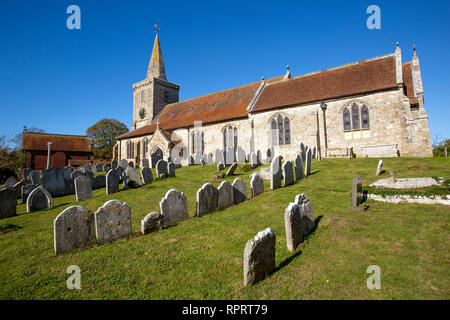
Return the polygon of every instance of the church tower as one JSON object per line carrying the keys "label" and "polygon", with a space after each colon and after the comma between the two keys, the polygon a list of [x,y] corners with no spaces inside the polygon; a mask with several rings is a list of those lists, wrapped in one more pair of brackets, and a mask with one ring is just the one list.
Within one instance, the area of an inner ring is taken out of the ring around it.
{"label": "church tower", "polygon": [[133,117],[132,130],[134,130],[151,123],[162,109],[168,104],[178,102],[179,100],[179,85],[177,85],[167,81],[162,53],[159,40],[158,34],[156,34],[152,53],[147,71],[147,74],[145,79],[133,85]]}

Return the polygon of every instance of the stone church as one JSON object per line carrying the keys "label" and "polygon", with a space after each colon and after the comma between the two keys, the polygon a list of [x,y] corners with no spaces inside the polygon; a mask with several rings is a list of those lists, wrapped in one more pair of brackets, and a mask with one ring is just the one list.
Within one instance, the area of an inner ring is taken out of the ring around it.
{"label": "stone church", "polygon": [[182,165],[189,165],[196,159],[211,160],[223,150],[233,153],[232,160],[238,152],[248,159],[249,153],[261,151],[262,160],[279,153],[286,159],[292,160],[300,151],[300,143],[314,149],[321,158],[354,156],[363,157],[432,156],[428,119],[424,106],[424,99],[419,60],[414,47],[412,61],[402,62],[401,50],[398,43],[394,53],[304,75],[291,76],[288,66],[286,74],[179,102],[180,86],[167,80],[159,39],[157,33],[145,80],[133,84],[133,119],[131,131],[118,137],[113,157],[117,160],[125,160],[139,166],[150,163],[153,167],[158,159],[171,160]]}

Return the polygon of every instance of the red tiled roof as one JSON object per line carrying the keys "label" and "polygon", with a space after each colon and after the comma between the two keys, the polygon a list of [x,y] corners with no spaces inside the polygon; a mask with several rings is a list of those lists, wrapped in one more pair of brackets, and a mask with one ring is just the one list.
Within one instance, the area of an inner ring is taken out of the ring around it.
{"label": "red tiled roof", "polygon": [[[185,127],[193,126],[195,121],[200,121],[204,124],[217,122],[246,117],[248,116],[246,109],[262,82],[258,81],[253,83],[218,92],[188,100],[167,105],[165,107],[153,123],[117,137],[118,140],[150,134],[154,132],[156,128],[156,120],[160,121],[159,127],[165,131]],[[277,77],[265,80],[266,84],[281,80],[283,76]]]}
{"label": "red tiled roof", "polygon": [[36,133],[28,133],[24,132],[22,138],[22,149],[26,151],[37,150],[47,150],[48,148],[47,142],[52,142],[51,150],[54,151],[90,152],[92,151],[91,146],[89,139],[85,136],[61,135],[56,134]]}
{"label": "red tiled roof", "polygon": [[252,112],[273,109],[281,107],[301,104],[369,92],[396,87],[396,80],[395,55],[389,55],[384,57],[370,60],[363,61],[350,65],[331,69],[308,75],[292,78],[287,81],[282,81],[268,85],[265,87],[253,108]]}

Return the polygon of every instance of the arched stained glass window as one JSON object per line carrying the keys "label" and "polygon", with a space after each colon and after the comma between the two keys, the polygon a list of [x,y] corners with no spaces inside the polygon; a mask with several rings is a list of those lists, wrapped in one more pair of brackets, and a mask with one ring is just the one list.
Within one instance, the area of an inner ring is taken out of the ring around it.
{"label": "arched stained glass window", "polygon": [[350,113],[348,109],[346,107],[343,112],[343,117],[344,129],[345,131],[350,130],[351,130],[351,126]]}
{"label": "arched stained glass window", "polygon": [[290,122],[288,118],[286,117],[284,120],[284,131],[285,129],[284,136],[284,143],[286,144],[290,144]]}
{"label": "arched stained glass window", "polygon": [[360,106],[356,103],[353,103],[350,110],[347,108],[343,108],[343,123],[344,131],[358,130],[365,129],[370,129],[369,110],[365,105]]}
{"label": "arched stained glass window", "polygon": [[279,145],[283,145],[284,143],[284,138],[283,119],[280,114],[277,119],[278,125],[278,131]]}
{"label": "arched stained glass window", "polygon": [[353,104],[351,109],[352,115],[352,129],[355,130],[360,129],[360,120],[359,107],[355,104]]}
{"label": "arched stained glass window", "polygon": [[272,145],[277,145],[278,143],[278,138],[277,123],[275,119],[274,118],[271,122],[271,137]]}
{"label": "arched stained glass window", "polygon": [[369,112],[367,107],[365,106],[364,105],[361,109],[361,127],[364,129],[368,129],[370,128],[369,119]]}
{"label": "arched stained glass window", "polygon": [[270,122],[270,136],[272,145],[282,145],[291,143],[290,134],[290,122],[289,118],[281,115],[277,115]]}

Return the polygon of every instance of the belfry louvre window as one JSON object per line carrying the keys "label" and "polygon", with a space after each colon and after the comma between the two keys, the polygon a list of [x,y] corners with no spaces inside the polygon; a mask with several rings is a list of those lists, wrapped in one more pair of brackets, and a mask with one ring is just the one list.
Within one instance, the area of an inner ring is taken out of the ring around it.
{"label": "belfry louvre window", "polygon": [[368,108],[364,105],[360,106],[354,102],[350,109],[346,107],[343,111],[343,125],[344,131],[354,131],[364,129],[370,129],[369,112]]}
{"label": "belfry louvre window", "polygon": [[278,116],[272,119],[270,126],[271,135],[271,139],[272,145],[284,145],[289,144],[291,143],[290,134],[290,121],[288,117],[284,117],[280,115],[278,115]]}

